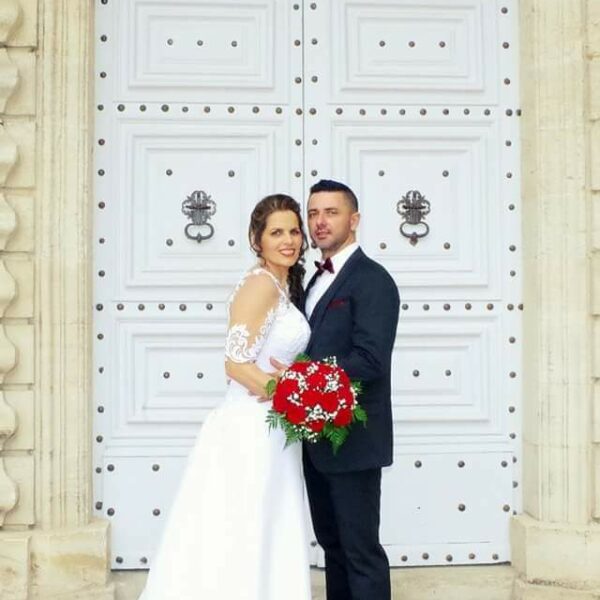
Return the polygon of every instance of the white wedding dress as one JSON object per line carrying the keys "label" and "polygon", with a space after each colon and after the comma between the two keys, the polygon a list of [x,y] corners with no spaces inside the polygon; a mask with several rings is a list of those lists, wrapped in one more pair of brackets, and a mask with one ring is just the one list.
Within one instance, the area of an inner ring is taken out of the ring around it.
{"label": "white wedding dress", "polygon": [[[151,564],[145,589],[139,600],[309,600],[311,595],[303,479],[301,469],[301,444],[296,444],[284,449],[285,438],[281,430],[269,430],[265,421],[271,402],[260,402],[236,381],[229,381],[224,402],[209,415],[201,429],[188,459],[181,483],[169,513],[158,550]],[[270,356],[288,364],[306,347],[310,334],[308,323],[302,314],[290,301],[271,273],[261,268],[255,268],[246,274],[238,284],[229,305],[240,290],[257,278],[270,278],[269,285],[277,286],[278,300],[257,329],[238,322],[229,327],[226,345],[226,357],[235,362],[255,361],[258,367],[267,372],[272,371]]]}

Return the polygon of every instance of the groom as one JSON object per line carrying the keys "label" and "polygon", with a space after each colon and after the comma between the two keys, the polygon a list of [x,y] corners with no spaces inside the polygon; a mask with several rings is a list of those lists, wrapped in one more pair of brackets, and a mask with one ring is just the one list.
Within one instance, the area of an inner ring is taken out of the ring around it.
{"label": "groom", "polygon": [[383,267],[366,256],[355,241],[360,218],[357,197],[345,183],[322,179],[311,188],[308,204],[308,229],[313,242],[321,251],[323,259],[306,289],[304,310],[311,326],[312,333],[306,352],[314,361],[333,356],[351,378],[362,381],[363,391],[358,400],[369,416],[366,428],[357,423],[335,457],[329,443],[304,444],[303,462],[311,513],[316,536],[325,553],[327,600],[390,600],[389,562],[379,541],[381,468],[392,463],[391,357],[399,314],[399,295],[395,282]]}

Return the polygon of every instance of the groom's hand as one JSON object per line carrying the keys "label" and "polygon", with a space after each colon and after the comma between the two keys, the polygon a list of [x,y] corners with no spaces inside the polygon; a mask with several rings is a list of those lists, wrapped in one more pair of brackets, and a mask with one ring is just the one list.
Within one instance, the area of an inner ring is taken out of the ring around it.
{"label": "groom's hand", "polygon": [[[267,373],[270,376],[277,384],[283,373],[288,366],[284,364],[271,357],[270,360],[271,364],[277,371]],[[272,400],[265,395],[257,398],[258,402],[264,402]]]}
{"label": "groom's hand", "polygon": [[273,375],[277,380],[278,381],[283,373],[286,369],[287,365],[284,364],[275,359],[276,358],[271,357],[270,360],[271,365],[277,370]]}
{"label": "groom's hand", "polygon": [[287,369],[288,365],[282,363],[275,359],[276,358],[271,357],[270,360],[271,366],[277,370],[268,374],[275,380],[276,384],[278,383],[285,370]]}

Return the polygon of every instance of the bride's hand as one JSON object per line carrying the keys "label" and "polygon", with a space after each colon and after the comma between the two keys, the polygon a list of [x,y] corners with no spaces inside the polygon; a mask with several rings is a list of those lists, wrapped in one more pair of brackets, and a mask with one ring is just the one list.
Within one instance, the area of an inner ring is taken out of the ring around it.
{"label": "bride's hand", "polygon": [[[278,372],[274,372],[272,373],[266,373],[270,378],[269,382],[274,380],[276,384],[277,384],[281,375],[282,374]],[[271,400],[272,398],[265,393],[257,397],[257,401],[260,403],[266,402]]]}
{"label": "bride's hand", "polygon": [[[277,369],[275,372],[267,373],[273,381],[274,379],[277,385],[284,371],[286,370],[287,366],[273,358],[270,358],[271,365]],[[265,396],[261,396],[257,398],[258,402],[265,402],[271,400],[271,398]]]}

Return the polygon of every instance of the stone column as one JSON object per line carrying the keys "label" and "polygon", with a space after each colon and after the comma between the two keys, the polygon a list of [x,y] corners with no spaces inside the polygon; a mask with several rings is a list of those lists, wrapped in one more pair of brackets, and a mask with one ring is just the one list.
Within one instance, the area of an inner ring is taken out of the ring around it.
{"label": "stone column", "polygon": [[[0,0],[0,111],[7,110],[6,120],[0,127],[0,385],[5,397],[0,396],[0,447],[10,437],[0,458],[0,518],[6,513],[5,525],[0,531],[0,594],[3,600],[59,599],[113,600],[115,591],[109,582],[108,523],[92,519],[91,410],[91,224],[92,196],[90,188],[93,123],[93,2],[86,0]],[[8,42],[15,49],[1,47]]]}
{"label": "stone column", "polygon": [[[565,2],[561,0],[525,0],[521,1],[523,185],[522,193],[525,284],[524,341],[524,514],[513,519],[511,535],[513,562],[518,574],[514,599],[533,600],[597,599],[600,588],[600,527],[594,521],[593,507],[594,479],[592,411],[593,390],[592,329],[590,270],[591,206],[589,194],[590,158],[588,147],[589,124],[586,31],[587,17],[586,2]],[[590,6],[598,4],[597,0],[590,0]]]}
{"label": "stone column", "polygon": [[590,235],[591,255],[591,266],[590,273],[592,288],[591,292],[593,323],[594,358],[593,369],[593,427],[592,431],[593,443],[594,482],[593,499],[593,518],[600,523],[600,1],[589,0],[587,22],[588,26],[587,39],[588,74],[589,114],[590,127],[589,138],[590,164],[589,180],[591,209],[591,231]]}
{"label": "stone column", "polygon": [[17,0],[5,0],[0,3],[0,587],[2,599],[27,598],[29,593],[30,539],[28,528],[34,524],[34,431],[33,354],[34,328],[32,324],[33,310],[33,191],[35,184],[35,86],[35,49],[37,41],[35,7],[25,7]]}

